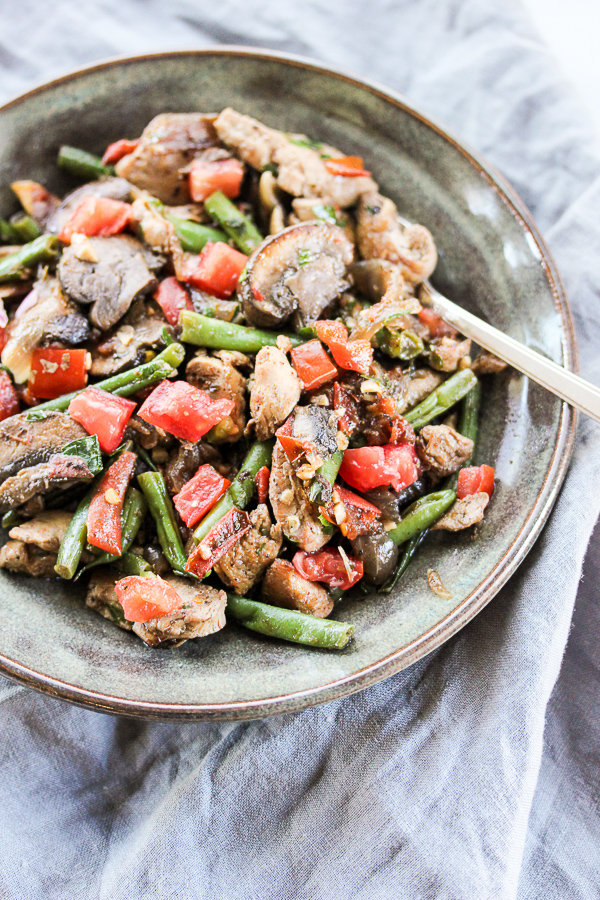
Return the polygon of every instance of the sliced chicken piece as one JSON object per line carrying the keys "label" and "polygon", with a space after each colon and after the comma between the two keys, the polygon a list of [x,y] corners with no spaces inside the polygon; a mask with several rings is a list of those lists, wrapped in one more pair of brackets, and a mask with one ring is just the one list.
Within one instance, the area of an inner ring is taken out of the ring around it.
{"label": "sliced chicken piece", "polygon": [[35,282],[31,291],[18,308],[14,318],[7,328],[7,342],[2,352],[2,363],[10,368],[17,382],[22,383],[28,379],[31,371],[31,361],[34,350],[41,345],[56,342],[74,345],[84,342],[89,339],[91,332],[89,322],[76,305],[66,298],[57,279],[52,277],[46,277]]}
{"label": "sliced chicken piece", "polygon": [[[329,174],[320,151],[294,143],[296,136],[286,136],[283,132],[272,129],[254,119],[227,108],[220,113],[215,122],[215,127],[220,139],[249,165],[261,172],[269,165],[277,166],[277,183],[282,189],[296,197],[326,198],[343,208],[353,206],[362,194],[376,191],[378,185],[368,176],[347,177]],[[334,149],[327,146],[327,156],[332,157],[344,155]]]}
{"label": "sliced chicken piece", "polygon": [[274,435],[275,431],[287,418],[299,401],[303,387],[303,383],[292,367],[283,351],[277,347],[263,347],[256,356],[254,378],[250,398],[250,409],[256,428],[257,438],[262,441]]}
{"label": "sliced chicken piece", "polygon": [[57,560],[57,554],[46,552],[34,545],[28,544],[20,540],[9,540],[0,550],[0,567],[12,572],[37,577],[50,577],[55,576],[54,566]]}
{"label": "sliced chicken piece", "polygon": [[46,414],[44,418],[31,421],[27,419],[29,411],[25,411],[4,420],[0,424],[0,481],[18,472],[22,469],[47,461],[62,450],[65,445],[75,440],[87,437],[87,432],[66,413],[51,411]]}
{"label": "sliced chicken piece", "polygon": [[441,477],[447,476],[457,471],[472,456],[474,444],[472,440],[462,435],[453,428],[446,425],[428,425],[421,429],[415,447],[419,458],[432,473]]}
{"label": "sliced chicken piece", "polygon": [[245,316],[252,324],[261,327],[271,327],[282,324],[294,314],[294,325],[301,327],[315,321],[349,286],[345,269],[353,260],[353,247],[339,227],[314,221],[291,226],[265,240],[250,257],[238,285],[238,295],[241,299]]}
{"label": "sliced chicken piece", "polygon": [[186,380],[193,385],[209,393],[214,400],[229,399],[234,402],[234,408],[231,414],[217,424],[211,433],[211,440],[216,443],[226,443],[239,441],[246,424],[246,380],[237,369],[235,365],[250,366],[250,361],[244,354],[226,351],[219,351],[210,356],[202,352],[195,356],[186,367]]}
{"label": "sliced chicken piece", "polygon": [[471,367],[474,373],[478,375],[496,374],[506,369],[507,364],[491,353],[482,349],[473,362]]}
{"label": "sliced chicken piece", "polygon": [[457,500],[444,516],[431,528],[432,531],[437,530],[445,530],[454,532],[465,529],[481,521],[484,515],[484,511],[488,504],[490,499],[488,494],[484,492],[480,492]]}
{"label": "sliced chicken piece", "polygon": [[291,563],[277,558],[267,571],[262,583],[262,599],[272,605],[294,610],[320,618],[325,618],[332,612],[334,604],[325,588],[300,576]]}
{"label": "sliced chicken piece", "polygon": [[10,538],[34,545],[45,551],[57,553],[65,535],[73,514],[63,510],[49,510],[41,513],[32,519],[12,528],[9,532]]}
{"label": "sliced chicken piece", "polygon": [[65,248],[58,267],[58,274],[62,288],[72,298],[82,304],[93,304],[90,314],[90,321],[103,331],[112,327],[125,315],[136,298],[146,294],[157,286],[155,274],[164,264],[164,259],[154,254],[136,239],[127,234],[105,237],[93,237],[88,239],[96,260],[90,261],[77,258],[75,246],[71,245]]}
{"label": "sliced chicken piece", "polygon": [[280,525],[273,525],[266,505],[262,504],[249,514],[252,527],[214,566],[214,571],[228,588],[233,589],[235,593],[241,596],[250,590],[259,579],[266,567],[276,559],[282,544],[282,530]]}
{"label": "sliced chicken piece", "polygon": [[134,624],[125,619],[123,609],[118,599],[115,589],[115,582],[122,576],[118,572],[105,568],[98,568],[92,571],[85,599],[86,606],[95,611],[124,630],[131,631]]}
{"label": "sliced chicken piece", "polygon": [[90,372],[92,376],[105,378],[146,361],[148,351],[156,347],[160,343],[165,323],[156,306],[153,302],[140,298],[134,301],[129,311],[110,335],[92,350],[92,364]]}
{"label": "sliced chicken piece", "polygon": [[469,356],[471,345],[471,341],[467,339],[461,341],[454,337],[446,336],[432,342],[429,360],[431,367],[439,371],[447,373],[456,371],[461,361]]}
{"label": "sliced chicken piece", "polygon": [[94,475],[81,457],[57,454],[44,463],[24,469],[17,474],[6,479],[0,487],[0,513],[4,513],[21,505],[38,494],[44,494],[56,488],[65,488],[77,483],[91,481]]}
{"label": "sliced chicken piece", "polygon": [[303,483],[296,475],[280,443],[277,441],[274,448],[269,486],[269,497],[276,520],[281,526],[284,534],[302,549],[308,552],[317,551],[329,541],[329,535],[325,534],[319,519],[318,510],[309,500]]}
{"label": "sliced chicken piece", "polygon": [[115,167],[118,175],[167,204],[175,205],[187,203],[190,199],[187,174],[181,171],[206,148],[219,145],[213,122],[215,117],[196,113],[164,113],[153,118],[143,131],[140,141],[135,150],[121,159]]}
{"label": "sliced chicken piece", "polygon": [[227,600],[225,592],[201,583],[194,583],[174,575],[164,578],[177,592],[183,600],[182,607],[167,615],[141,623],[133,623],[132,630],[150,647],[162,646],[176,648],[188,640],[207,636],[220,630],[226,625],[225,609]]}
{"label": "sliced chicken piece", "polygon": [[363,259],[383,259],[400,265],[404,279],[415,286],[431,275],[437,262],[437,253],[432,235],[424,226],[416,224],[405,226],[399,221],[397,209],[392,200],[384,197],[377,192],[361,196],[357,214],[357,237],[359,249]]}

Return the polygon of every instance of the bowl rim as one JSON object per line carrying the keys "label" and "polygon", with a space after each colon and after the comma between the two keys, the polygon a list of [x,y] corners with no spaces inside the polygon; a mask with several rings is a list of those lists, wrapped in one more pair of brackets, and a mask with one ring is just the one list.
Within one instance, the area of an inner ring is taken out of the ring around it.
{"label": "bowl rim", "polygon": [[[247,720],[298,710],[350,695],[393,675],[438,648],[479,613],[512,576],[536,541],[551,511],[565,477],[573,450],[578,414],[563,402],[553,455],[534,504],[520,530],[502,557],[479,585],[446,617],[409,644],[351,674],[311,688],[260,699],[207,704],[181,704],[127,699],[73,685],[20,664],[0,653],[0,673],[9,679],[47,694],[99,712],[151,719],[206,720]],[[563,367],[578,372],[578,353],[572,314],[561,278],[551,254],[529,210],[504,176],[479,153],[396,91],[378,82],[355,74],[343,68],[319,62],[297,54],[235,45],[220,45],[206,48],[180,48],[140,54],[111,56],[76,68],[12,97],[0,106],[0,114],[32,97],[88,74],[134,63],[167,58],[227,56],[265,59],[324,74],[370,92],[423,123],[447,141],[477,169],[538,249],[540,262],[552,292],[555,307],[561,321],[561,346]]]}

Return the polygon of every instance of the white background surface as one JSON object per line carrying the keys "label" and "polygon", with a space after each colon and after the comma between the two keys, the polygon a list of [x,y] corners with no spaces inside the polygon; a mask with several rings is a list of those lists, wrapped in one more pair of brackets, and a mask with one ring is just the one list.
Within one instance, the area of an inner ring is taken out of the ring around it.
{"label": "white background surface", "polygon": [[597,139],[600,144],[600,54],[598,44],[600,36],[600,0],[522,0],[540,34],[558,59],[564,74],[578,91],[583,102],[592,115],[596,128]]}

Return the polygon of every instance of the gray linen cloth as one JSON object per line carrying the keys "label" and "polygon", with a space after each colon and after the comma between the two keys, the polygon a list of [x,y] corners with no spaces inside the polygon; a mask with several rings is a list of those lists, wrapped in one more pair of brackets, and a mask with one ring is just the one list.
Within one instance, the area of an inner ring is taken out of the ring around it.
{"label": "gray linen cloth", "polygon": [[[406,671],[351,698],[300,713],[246,724],[151,724],[88,713],[2,680],[0,688],[0,895],[4,898],[306,898],[399,898],[449,900],[590,898],[598,896],[599,628],[597,554],[592,554],[578,595],[584,555],[600,506],[600,431],[583,420],[571,470],[550,521],[524,565],[484,612],[443,648]],[[340,65],[398,89],[489,157],[505,173],[532,210],[557,259],[574,307],[584,376],[600,384],[600,361],[596,351],[600,306],[600,163],[584,114],[520,7],[509,0],[346,0],[175,2],[117,0],[41,3],[23,0],[18,5],[5,3],[0,40],[1,94],[8,96],[75,65],[113,54],[225,42],[290,50]],[[577,595],[575,624],[556,688]]]}

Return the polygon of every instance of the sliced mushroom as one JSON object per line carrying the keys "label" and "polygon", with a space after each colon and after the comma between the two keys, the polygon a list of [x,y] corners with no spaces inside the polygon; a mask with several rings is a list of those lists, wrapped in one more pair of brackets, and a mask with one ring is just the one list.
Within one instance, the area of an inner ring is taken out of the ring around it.
{"label": "sliced mushroom", "polygon": [[353,553],[363,562],[365,582],[375,585],[380,585],[387,581],[394,571],[398,560],[399,552],[398,547],[389,537],[383,528],[378,526],[372,531],[366,534],[360,535],[351,541]]}
{"label": "sliced mushroom", "polygon": [[132,305],[128,313],[111,334],[92,350],[92,359],[91,374],[95,377],[107,377],[117,373],[126,368],[145,362],[147,351],[157,346],[161,340],[165,323],[154,303],[138,298]]}
{"label": "sliced mushroom", "polygon": [[0,481],[24,469],[47,461],[54,455],[60,453],[67,443],[86,437],[87,432],[65,412],[49,411],[44,418],[30,421],[28,417],[29,411],[25,411],[4,420],[0,425]]}
{"label": "sliced mushroom", "polygon": [[91,322],[102,330],[106,330],[116,324],[129,309],[134,299],[147,293],[158,285],[155,274],[164,264],[163,258],[155,255],[136,239],[128,235],[117,235],[108,237],[93,237],[88,239],[93,248],[97,261],[93,262],[79,259],[73,246],[68,246],[63,253],[58,268],[58,274],[62,287],[69,296],[83,304],[93,304],[90,316]]}
{"label": "sliced mushroom", "polygon": [[83,185],[65,196],[47,222],[46,230],[56,234],[60,232],[82,200],[87,196],[100,197],[129,202],[132,194],[132,185],[122,178],[110,177],[102,180]]}
{"label": "sliced mushroom", "polygon": [[165,113],[157,116],[147,125],[135,150],[121,159],[116,166],[117,174],[127,179],[137,187],[146,190],[163,202],[171,205],[189,202],[188,179],[182,171],[202,150],[219,144],[213,123],[215,117],[196,113]]}
{"label": "sliced mushroom", "polygon": [[346,268],[353,260],[353,247],[339,227],[325,223],[309,222],[291,226],[264,241],[250,257],[238,287],[245,315],[253,325],[270,327],[282,324],[296,312],[295,323],[300,327],[315,321],[332,302],[347,288]]}

